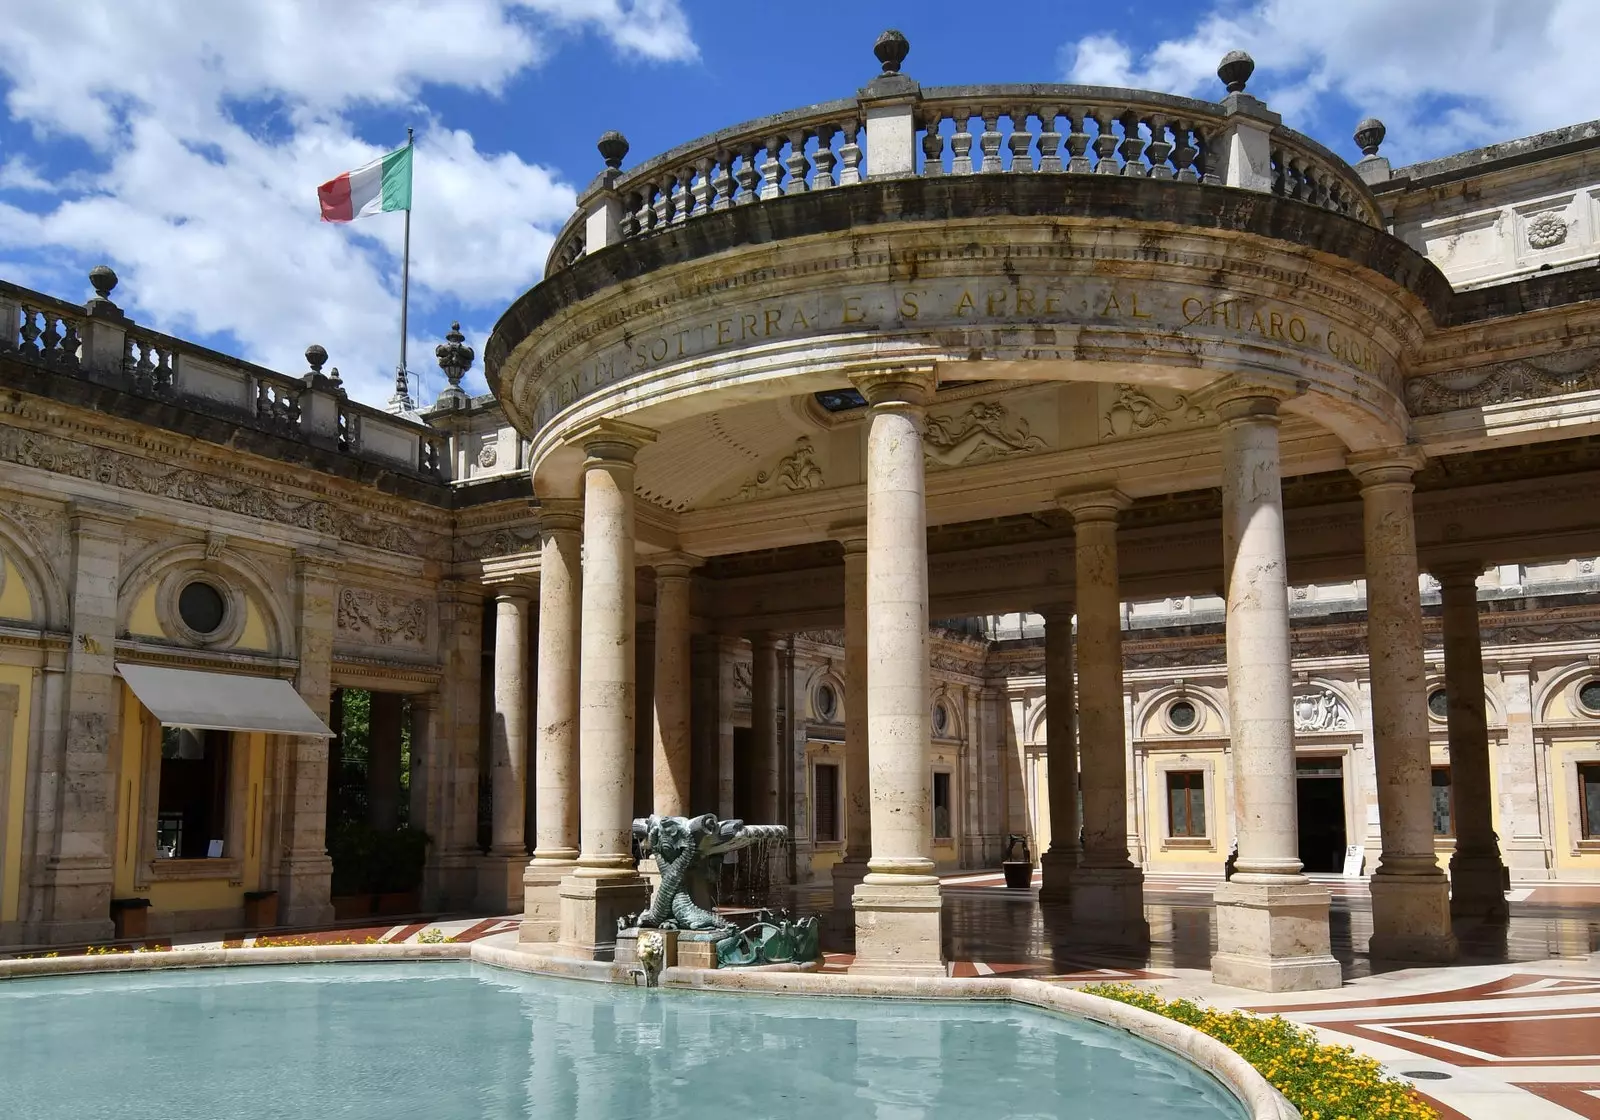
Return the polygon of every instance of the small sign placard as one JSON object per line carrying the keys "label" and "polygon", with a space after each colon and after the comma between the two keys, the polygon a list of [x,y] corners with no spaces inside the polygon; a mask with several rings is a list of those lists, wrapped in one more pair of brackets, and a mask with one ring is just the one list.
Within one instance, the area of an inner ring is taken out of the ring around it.
{"label": "small sign placard", "polygon": [[224,841],[220,839],[213,839],[208,842],[207,858],[221,858],[223,854]]}
{"label": "small sign placard", "polygon": [[1361,845],[1351,845],[1346,847],[1346,855],[1342,875],[1347,878],[1361,878],[1365,856],[1365,848]]}

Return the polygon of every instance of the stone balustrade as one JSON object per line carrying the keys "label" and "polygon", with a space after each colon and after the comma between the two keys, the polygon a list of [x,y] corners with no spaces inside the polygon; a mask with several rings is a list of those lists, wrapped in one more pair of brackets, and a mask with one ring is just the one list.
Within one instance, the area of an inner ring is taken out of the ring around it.
{"label": "stone balustrade", "polygon": [[925,178],[996,174],[1108,174],[1258,190],[1313,205],[1380,229],[1383,224],[1376,201],[1356,169],[1308,137],[1287,128],[1264,104],[1243,91],[1254,63],[1236,51],[1218,68],[1229,95],[1218,103],[1148,92],[1062,84],[971,85],[923,88],[897,71],[910,45],[888,32],[875,48],[886,72],[852,97],[745,122],[680,146],[623,172],[628,143],[619,133],[607,133],[599,145],[607,167],[579,200],[579,209],[558,235],[546,264],[547,276],[569,266],[587,253],[655,233],[715,212],[812,191],[856,185],[877,178],[916,176]]}
{"label": "stone balustrade", "polygon": [[109,269],[94,270],[98,295],[81,306],[0,281],[0,356],[114,388],[138,397],[164,400],[264,431],[405,470],[428,480],[445,481],[449,474],[448,436],[421,423],[348,400],[336,370],[323,374],[326,352],[316,345],[306,351],[312,369],[302,377],[291,377],[134,324],[107,298],[116,279]]}

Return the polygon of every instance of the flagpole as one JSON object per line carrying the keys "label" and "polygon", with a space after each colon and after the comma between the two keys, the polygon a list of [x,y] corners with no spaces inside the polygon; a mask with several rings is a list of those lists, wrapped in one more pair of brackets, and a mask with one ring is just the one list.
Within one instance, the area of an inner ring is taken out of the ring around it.
{"label": "flagpole", "polygon": [[[409,198],[405,216],[402,280],[402,304],[400,324],[400,373],[405,378],[407,396],[409,394],[409,372],[407,366],[407,327],[409,292],[409,248],[411,228],[411,209]],[[413,128],[407,127],[407,148],[413,147]]]}

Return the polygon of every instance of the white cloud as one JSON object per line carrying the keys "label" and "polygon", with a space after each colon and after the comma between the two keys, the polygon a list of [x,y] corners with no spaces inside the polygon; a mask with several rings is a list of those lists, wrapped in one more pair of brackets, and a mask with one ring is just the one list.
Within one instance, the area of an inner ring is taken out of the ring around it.
{"label": "white cloud", "polygon": [[[5,105],[12,120],[32,128],[43,152],[62,138],[86,142],[97,155],[94,165],[48,181],[38,161],[12,156],[0,165],[0,268],[12,278],[77,297],[84,266],[105,258],[123,278],[116,297],[144,323],[174,333],[232,335],[244,357],[295,373],[309,341],[324,344],[356,397],[381,404],[391,393],[397,346],[401,216],[384,215],[337,227],[318,221],[314,186],[385,151],[357,137],[349,115],[360,106],[408,107],[419,119],[412,246],[411,366],[439,386],[430,346],[449,326],[441,306],[463,305],[477,349],[500,307],[539,277],[554,232],[571,212],[575,192],[554,171],[513,154],[480,152],[471,133],[436,119],[420,98],[429,83],[494,93],[559,46],[561,35],[593,32],[624,56],[656,62],[697,58],[686,18],[674,0],[126,0],[114,4],[30,5],[0,0],[0,74],[9,84]],[[251,131],[238,121],[255,118],[271,108],[272,127]]]}
{"label": "white cloud", "polygon": [[[1389,128],[1384,151],[1397,165],[1586,120],[1600,103],[1600,68],[1593,60],[1596,0],[1307,0],[1255,0],[1247,4],[1222,0],[1186,36],[1161,42],[1137,57],[1115,36],[1099,34],[1062,47],[1062,65],[1070,80],[1219,98],[1223,92],[1214,69],[1227,50],[1246,49],[1258,66],[1249,88],[1298,129],[1316,134],[1345,155],[1355,155],[1349,136],[1361,115],[1378,115]],[[1358,108],[1347,122],[1343,107],[1333,111],[1329,97],[1339,97]]]}

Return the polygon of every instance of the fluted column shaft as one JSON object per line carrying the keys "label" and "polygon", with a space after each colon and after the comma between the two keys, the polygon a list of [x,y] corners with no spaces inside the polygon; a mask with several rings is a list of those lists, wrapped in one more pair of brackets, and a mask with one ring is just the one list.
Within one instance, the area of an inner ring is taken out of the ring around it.
{"label": "fluted column shaft", "polygon": [[1229,722],[1233,753],[1233,823],[1239,848],[1235,875],[1215,892],[1217,951],[1212,960],[1213,981],[1270,992],[1339,988],[1343,971],[1330,952],[1329,893],[1303,876],[1299,857],[1289,607],[1279,439],[1279,399],[1245,387],[1217,400],[1223,472],[1223,565],[1226,606]]}
{"label": "fluted column shaft", "polygon": [[538,623],[537,696],[535,759],[536,833],[534,862],[568,863],[578,856],[578,813],[579,761],[578,734],[582,504],[547,500],[541,505],[540,601]]}
{"label": "fluted column shaft", "polygon": [[864,973],[892,972],[942,975],[939,886],[931,856],[931,757],[929,695],[928,573],[922,424],[933,383],[926,375],[887,375],[856,380],[870,407],[867,459],[867,599],[868,765],[871,796],[871,854],[866,877],[854,892],[858,951],[851,970]]}
{"label": "fluted column shaft", "polygon": [[759,633],[750,636],[752,655],[751,696],[751,714],[752,732],[750,757],[745,761],[749,768],[749,816],[753,823],[770,824],[779,822],[779,759],[777,727],[778,695],[778,640],[776,635]]}
{"label": "fluted column shaft", "polygon": [[1070,874],[1079,862],[1078,773],[1077,729],[1074,672],[1072,614],[1070,607],[1045,607],[1045,694],[1047,747],[1048,802],[1050,822],[1050,846],[1041,856],[1041,902],[1059,902],[1068,900]]}
{"label": "fluted column shaft", "polygon": [[522,585],[506,585],[494,589],[496,612],[494,644],[493,715],[491,725],[491,764],[492,798],[491,856],[515,857],[520,860],[526,851],[525,814],[528,750],[528,655],[529,611],[533,589]]}
{"label": "fluted column shaft", "polygon": [[1426,701],[1426,676],[1412,497],[1417,458],[1400,455],[1351,457],[1351,468],[1362,484],[1367,596],[1367,626],[1377,787],[1383,852],[1371,881],[1374,932],[1370,949],[1374,957],[1411,960],[1450,960],[1457,953],[1448,907],[1448,885],[1435,857],[1431,812],[1431,766]]}
{"label": "fluted column shaft", "polygon": [[1455,848],[1451,863],[1451,906],[1453,915],[1503,920],[1509,915],[1504,890],[1504,867],[1493,827],[1490,759],[1477,584],[1483,564],[1434,568],[1441,590],[1451,787],[1454,814]]}
{"label": "fluted column shaft", "polygon": [[691,630],[690,590],[692,570],[699,558],[675,555],[655,559],[656,601],[653,697],[653,739],[652,808],[655,813],[681,817],[689,812],[691,772],[690,708]]}

